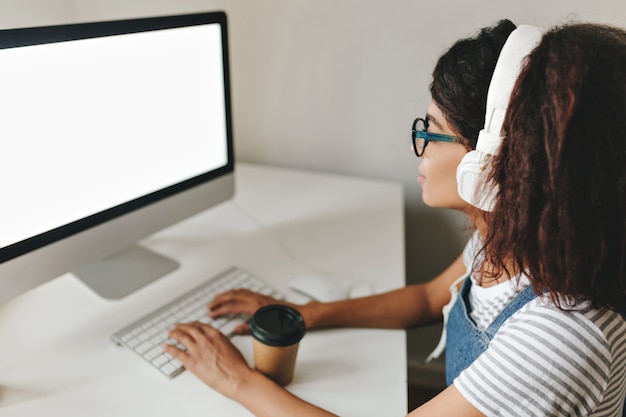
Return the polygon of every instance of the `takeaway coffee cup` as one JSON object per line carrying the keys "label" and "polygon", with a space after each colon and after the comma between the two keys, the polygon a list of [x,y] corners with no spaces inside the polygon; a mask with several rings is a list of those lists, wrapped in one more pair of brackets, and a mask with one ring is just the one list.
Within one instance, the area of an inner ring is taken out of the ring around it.
{"label": "takeaway coffee cup", "polygon": [[267,376],[283,387],[290,383],[293,377],[299,343],[305,333],[304,320],[298,311],[285,305],[269,305],[258,309],[249,322],[249,329],[253,339],[253,352],[255,369]]}

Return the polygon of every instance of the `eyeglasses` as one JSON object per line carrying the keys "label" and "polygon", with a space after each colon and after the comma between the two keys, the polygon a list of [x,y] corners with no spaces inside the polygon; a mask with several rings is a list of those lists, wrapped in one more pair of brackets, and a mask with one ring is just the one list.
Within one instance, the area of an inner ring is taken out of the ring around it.
{"label": "eyeglasses", "polygon": [[428,122],[428,117],[424,118],[416,118],[412,126],[412,139],[413,149],[417,157],[421,157],[422,156],[427,145],[431,141],[437,141],[455,143],[465,144],[468,142],[462,138],[443,134],[433,133],[427,131],[429,123]]}

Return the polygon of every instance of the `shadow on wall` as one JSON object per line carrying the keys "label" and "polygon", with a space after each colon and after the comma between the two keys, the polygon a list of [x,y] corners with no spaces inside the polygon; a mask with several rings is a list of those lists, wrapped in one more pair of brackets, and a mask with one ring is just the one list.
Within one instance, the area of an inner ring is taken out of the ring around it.
{"label": "shadow on wall", "polygon": [[[425,282],[433,278],[446,268],[461,252],[469,236],[468,224],[464,216],[459,213],[451,211],[424,207],[412,207],[408,204],[405,208],[405,221],[406,281],[407,285]],[[443,356],[429,364],[424,363],[425,359],[438,343],[442,328],[441,324],[436,324],[407,331],[407,356],[409,368],[409,381],[419,385],[441,388],[445,382]]]}
{"label": "shadow on wall", "polygon": [[441,272],[460,254],[470,235],[469,224],[463,215],[451,210],[433,209],[425,207],[412,207],[408,204],[405,208],[405,243],[407,284],[411,284],[429,281]]}

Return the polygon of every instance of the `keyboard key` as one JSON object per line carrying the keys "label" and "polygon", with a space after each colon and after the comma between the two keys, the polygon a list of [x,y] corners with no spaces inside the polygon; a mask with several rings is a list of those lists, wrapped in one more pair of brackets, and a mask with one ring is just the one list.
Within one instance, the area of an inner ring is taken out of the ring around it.
{"label": "keyboard key", "polygon": [[174,376],[174,374],[180,369],[168,362],[161,367],[159,368],[165,375],[170,376]]}
{"label": "keyboard key", "polygon": [[152,364],[156,367],[159,368],[163,365],[168,362],[168,358],[165,355],[161,354],[152,360]]}

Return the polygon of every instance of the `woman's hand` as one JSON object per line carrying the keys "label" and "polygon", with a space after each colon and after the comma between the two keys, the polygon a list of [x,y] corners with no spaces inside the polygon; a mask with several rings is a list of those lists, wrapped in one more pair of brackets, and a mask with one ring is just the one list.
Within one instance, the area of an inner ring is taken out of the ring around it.
{"label": "woman's hand", "polygon": [[[252,315],[261,307],[272,304],[281,304],[288,305],[298,310],[298,306],[279,300],[258,293],[243,289],[237,289],[225,292],[216,296],[212,302],[208,304],[209,317],[216,318],[230,314],[241,314]],[[234,334],[248,334],[248,324],[244,323],[234,329]]]}
{"label": "woman's hand", "polygon": [[207,385],[224,395],[240,403],[258,417],[289,417],[293,416],[312,417],[336,417],[336,416],[295,396],[260,373],[249,367],[241,353],[219,331],[208,325],[195,322],[186,324],[178,324],[169,333],[171,338],[183,345],[186,350],[182,350],[170,344],[165,344],[165,351],[177,359],[191,372]]}
{"label": "woman's hand", "polygon": [[170,337],[185,346],[186,352],[170,344],[165,345],[165,351],[177,359],[191,372],[206,384],[226,396],[232,398],[238,389],[254,372],[248,365],[244,358],[234,345],[223,335],[211,326],[195,322],[184,324],[177,324],[169,333]]}

